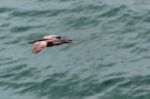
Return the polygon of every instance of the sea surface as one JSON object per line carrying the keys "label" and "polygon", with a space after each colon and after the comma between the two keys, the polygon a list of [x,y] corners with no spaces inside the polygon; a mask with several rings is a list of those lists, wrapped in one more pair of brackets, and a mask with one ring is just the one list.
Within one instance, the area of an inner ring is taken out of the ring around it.
{"label": "sea surface", "polygon": [[[150,0],[0,0],[0,99],[150,99]],[[27,42],[41,38],[46,35],[50,35],[51,34],[56,34],[61,36],[64,38],[70,38],[79,43],[58,46],[44,49],[44,50],[37,54],[32,54],[31,49],[31,45]]]}

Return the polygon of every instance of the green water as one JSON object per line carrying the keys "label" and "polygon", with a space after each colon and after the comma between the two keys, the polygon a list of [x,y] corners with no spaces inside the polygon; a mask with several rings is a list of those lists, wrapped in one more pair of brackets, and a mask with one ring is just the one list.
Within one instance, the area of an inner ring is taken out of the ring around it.
{"label": "green water", "polygon": [[[0,0],[0,99],[150,99],[150,0]],[[38,54],[34,55],[31,51],[31,45],[27,44],[30,41],[41,38],[49,34],[57,34],[78,41],[78,44],[68,45],[63,45],[45,49]]]}

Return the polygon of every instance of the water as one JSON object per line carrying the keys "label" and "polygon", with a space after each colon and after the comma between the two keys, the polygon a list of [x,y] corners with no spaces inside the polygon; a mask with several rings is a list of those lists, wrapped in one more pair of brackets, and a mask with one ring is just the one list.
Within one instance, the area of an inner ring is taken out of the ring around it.
{"label": "water", "polygon": [[[150,97],[150,53],[150,5],[150,0],[0,0],[0,67],[0,99],[149,99]],[[31,46],[28,42],[42,37],[49,34],[57,34],[62,36],[71,38],[79,42],[78,44],[68,45],[63,45],[45,49],[40,53],[35,55],[31,53]]]}

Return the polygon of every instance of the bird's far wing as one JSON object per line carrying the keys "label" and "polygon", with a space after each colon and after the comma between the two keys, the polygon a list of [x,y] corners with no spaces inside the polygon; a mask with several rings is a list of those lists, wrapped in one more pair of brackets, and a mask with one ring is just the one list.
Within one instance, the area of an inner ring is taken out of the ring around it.
{"label": "bird's far wing", "polygon": [[43,41],[48,39],[39,39],[37,40],[36,40],[28,42],[30,44],[32,44],[38,41]]}

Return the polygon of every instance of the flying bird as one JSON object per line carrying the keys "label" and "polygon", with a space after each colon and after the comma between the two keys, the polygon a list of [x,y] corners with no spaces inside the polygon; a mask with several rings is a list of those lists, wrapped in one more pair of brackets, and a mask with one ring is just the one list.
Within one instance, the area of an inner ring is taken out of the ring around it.
{"label": "flying bird", "polygon": [[42,52],[42,49],[46,48],[44,47],[49,47],[56,46],[68,43],[72,43],[74,41],[70,39],[61,39],[61,37],[57,35],[47,35],[49,36],[45,36],[41,39],[30,42],[28,43],[32,44],[32,53],[36,54],[40,52],[41,50]]}

